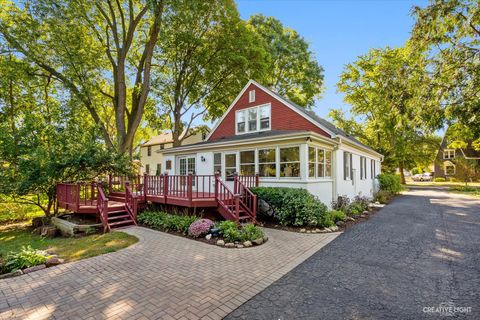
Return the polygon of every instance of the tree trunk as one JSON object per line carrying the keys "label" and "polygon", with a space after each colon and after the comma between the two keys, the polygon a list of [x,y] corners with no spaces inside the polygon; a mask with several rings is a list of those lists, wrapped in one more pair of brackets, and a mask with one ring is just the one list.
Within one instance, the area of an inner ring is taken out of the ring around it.
{"label": "tree trunk", "polygon": [[400,165],[399,168],[400,172],[401,184],[406,184],[404,172],[404,168],[403,165]]}

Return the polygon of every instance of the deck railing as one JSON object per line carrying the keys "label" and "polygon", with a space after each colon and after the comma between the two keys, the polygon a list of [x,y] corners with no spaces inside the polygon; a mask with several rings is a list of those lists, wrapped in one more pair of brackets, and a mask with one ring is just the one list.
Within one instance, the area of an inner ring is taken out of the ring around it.
{"label": "deck railing", "polygon": [[109,175],[108,178],[109,193],[116,192],[125,192],[126,187],[126,183],[129,183],[130,191],[136,195],[143,196],[144,189],[143,186],[143,179],[140,175],[122,176]]}
{"label": "deck railing", "polygon": [[125,182],[125,206],[131,218],[134,222],[136,225],[136,220],[138,208],[138,200],[136,195],[132,193],[129,182]]}
{"label": "deck railing", "polygon": [[[243,209],[248,215],[252,217],[254,223],[256,219],[257,203],[257,196],[251,191],[247,185],[242,182],[242,177],[235,175],[234,178],[234,193],[240,197],[240,203]],[[258,186],[258,177],[257,175],[253,181],[253,186]],[[252,180],[248,179],[244,179],[243,181],[247,181],[247,183],[252,183]]]}
{"label": "deck railing", "polygon": [[100,220],[103,226],[104,232],[105,232],[109,231],[108,218],[108,199],[105,195],[103,190],[99,184],[97,184],[97,198],[96,202],[97,210]]}

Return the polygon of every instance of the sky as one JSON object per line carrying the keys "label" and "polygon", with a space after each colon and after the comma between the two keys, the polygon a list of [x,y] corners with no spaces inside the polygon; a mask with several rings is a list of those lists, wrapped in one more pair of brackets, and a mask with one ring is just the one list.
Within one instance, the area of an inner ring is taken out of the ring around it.
{"label": "sky", "polygon": [[412,7],[416,5],[423,7],[427,5],[428,1],[419,0],[415,1],[409,0],[329,0],[236,0],[239,11],[243,19],[247,19],[253,14],[261,13],[266,16],[273,16],[280,20],[284,26],[294,29],[307,40],[320,65],[324,68],[325,86],[322,98],[316,102],[314,110],[319,116],[326,118],[330,109],[341,109],[348,111],[349,107],[343,100],[343,95],[336,90],[336,84],[345,65],[355,61],[358,56],[365,54],[372,48],[391,47],[398,47],[403,45],[409,37],[414,21],[410,13]]}

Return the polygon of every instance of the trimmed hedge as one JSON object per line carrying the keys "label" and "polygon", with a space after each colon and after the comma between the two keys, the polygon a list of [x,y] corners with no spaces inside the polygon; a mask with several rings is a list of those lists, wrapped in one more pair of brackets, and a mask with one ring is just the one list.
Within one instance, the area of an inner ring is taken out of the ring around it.
{"label": "trimmed hedge", "polygon": [[388,192],[392,194],[396,194],[400,192],[402,189],[400,177],[398,175],[386,173],[383,173],[378,175],[378,179],[380,184],[380,190],[383,190]]}
{"label": "trimmed hedge", "polygon": [[138,215],[138,221],[141,223],[153,228],[155,228],[167,231],[173,231],[182,232],[183,234],[187,234],[190,225],[198,219],[198,216],[180,215],[169,214],[162,211],[146,211]]}
{"label": "trimmed hedge", "polygon": [[331,219],[327,212],[327,206],[320,201],[305,189],[278,187],[256,187],[251,189],[253,193],[266,202],[272,207],[275,213],[275,217],[282,225],[303,226],[331,226]]}

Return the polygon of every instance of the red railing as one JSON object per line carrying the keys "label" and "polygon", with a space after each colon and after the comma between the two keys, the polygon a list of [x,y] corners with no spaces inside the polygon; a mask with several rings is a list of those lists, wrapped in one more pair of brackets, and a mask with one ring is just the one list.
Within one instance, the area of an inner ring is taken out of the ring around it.
{"label": "red railing", "polygon": [[161,176],[155,176],[145,175],[143,187],[145,195],[161,196],[165,196],[190,199],[207,198],[212,198],[214,193],[214,175],[174,175],[162,174]]}
{"label": "red railing", "polygon": [[257,187],[259,186],[259,174],[254,174],[256,175],[237,175],[235,176],[237,180],[241,182],[242,184],[248,188]]}
{"label": "red railing", "polygon": [[103,226],[104,232],[108,232],[110,228],[108,224],[108,199],[105,195],[103,190],[100,185],[97,184],[97,201],[96,205],[97,207],[97,211],[99,214],[100,220]]}
{"label": "red railing", "polygon": [[138,208],[138,200],[136,195],[132,193],[131,189],[130,188],[129,182],[125,182],[125,206],[127,210],[128,213],[135,224],[136,224],[136,220]]}
{"label": "red railing", "polygon": [[56,187],[57,200],[59,207],[75,211],[78,210],[81,205],[88,206],[93,206],[96,204],[97,192],[96,183],[85,183],[82,182],[78,183],[58,183]]}
{"label": "red railing", "polygon": [[240,211],[239,196],[234,194],[228,187],[219,177],[218,175],[215,175],[215,197],[220,207],[226,212],[231,215],[232,218],[238,223],[240,218],[239,213]]}
{"label": "red railing", "polygon": [[139,196],[143,196],[144,189],[143,184],[143,180],[140,175],[124,176],[117,176],[109,175],[108,179],[109,191],[110,193],[115,192],[125,192],[126,183],[129,183],[130,188],[131,192]]}
{"label": "red railing", "polygon": [[[254,223],[256,219],[257,203],[257,197],[242,181],[241,177],[234,175],[234,193],[240,197],[240,204],[242,208],[252,219]],[[258,184],[255,185],[258,186]]]}

